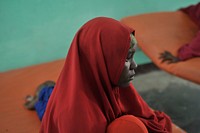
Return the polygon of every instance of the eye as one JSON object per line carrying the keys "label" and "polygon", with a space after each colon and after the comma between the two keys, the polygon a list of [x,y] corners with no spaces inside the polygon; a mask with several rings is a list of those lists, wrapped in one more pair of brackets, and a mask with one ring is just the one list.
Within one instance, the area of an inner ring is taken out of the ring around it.
{"label": "eye", "polygon": [[128,60],[132,58],[133,58],[133,56],[135,52],[136,51],[130,51],[128,54],[127,58]]}

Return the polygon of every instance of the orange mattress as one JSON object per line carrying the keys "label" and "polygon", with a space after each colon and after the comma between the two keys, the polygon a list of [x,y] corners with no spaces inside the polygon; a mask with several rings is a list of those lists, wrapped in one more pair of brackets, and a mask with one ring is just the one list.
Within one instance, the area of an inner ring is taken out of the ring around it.
{"label": "orange mattress", "polygon": [[[64,64],[64,60],[62,59],[63,60],[59,60],[51,62],[19,69],[6,72],[2,73],[0,73],[0,133],[8,132],[11,133],[38,133],[40,128],[40,121],[35,111],[30,111],[24,108],[24,105],[23,107],[25,96],[28,94],[34,94],[36,87],[40,84],[47,80],[51,80],[56,81],[62,68]],[[182,133],[182,130],[173,126],[174,128],[173,133]]]}
{"label": "orange mattress", "polygon": [[58,77],[64,63],[64,60],[60,60],[52,62],[43,64],[29,67],[21,69],[9,71],[8,72],[0,73],[0,133],[34,133],[38,133],[39,131],[40,125],[40,121],[35,111],[29,111],[23,107],[25,96],[28,94],[34,94],[35,90],[36,87],[40,84],[47,80],[51,80],[56,81]]}
{"label": "orange mattress", "polygon": [[166,71],[172,74],[194,82],[198,84],[200,84],[200,58],[195,58],[182,62],[177,63],[175,64],[171,64],[161,63],[161,60],[159,58],[160,53],[166,50],[167,50],[173,53],[171,54],[177,55],[177,51],[180,47],[186,43],[191,41],[191,40],[195,35],[199,29],[198,29],[197,25],[193,23],[191,19],[186,15],[180,11],[177,11],[173,12],[163,12],[144,14],[139,15],[135,16],[131,16],[125,17],[121,19],[121,22],[130,27],[131,27],[136,30],[136,37],[138,41],[138,45],[142,50],[157,66]]}

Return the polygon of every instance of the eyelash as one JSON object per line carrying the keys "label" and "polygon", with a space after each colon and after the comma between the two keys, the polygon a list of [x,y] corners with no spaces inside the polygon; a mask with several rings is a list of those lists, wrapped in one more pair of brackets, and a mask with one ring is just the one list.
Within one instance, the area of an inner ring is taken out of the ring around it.
{"label": "eyelash", "polygon": [[133,58],[133,54],[135,53],[132,53],[128,55],[128,59],[129,59]]}

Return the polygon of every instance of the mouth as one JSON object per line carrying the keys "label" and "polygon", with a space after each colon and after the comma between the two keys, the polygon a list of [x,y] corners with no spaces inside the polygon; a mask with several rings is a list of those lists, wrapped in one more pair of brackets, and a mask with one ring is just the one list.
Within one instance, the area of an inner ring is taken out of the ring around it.
{"label": "mouth", "polygon": [[135,71],[131,71],[129,78],[129,79],[133,79],[135,75]]}
{"label": "mouth", "polygon": [[127,75],[130,75],[126,77],[126,81],[124,82],[130,83],[135,77],[135,71],[133,70],[128,72],[130,73]]}
{"label": "mouth", "polygon": [[133,80],[134,79],[134,75],[131,75],[129,78],[129,82]]}

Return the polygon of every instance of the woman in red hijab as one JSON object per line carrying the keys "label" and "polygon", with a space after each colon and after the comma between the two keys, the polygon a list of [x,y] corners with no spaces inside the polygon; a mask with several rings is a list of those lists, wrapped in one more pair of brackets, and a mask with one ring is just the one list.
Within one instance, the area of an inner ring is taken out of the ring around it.
{"label": "woman in red hijab", "polygon": [[46,110],[43,118],[40,133],[105,133],[108,125],[117,118],[126,114],[134,116],[142,122],[150,133],[171,133],[171,120],[164,112],[154,111],[147,105],[136,91],[131,82],[135,74],[134,70],[137,66],[133,59],[133,57],[135,50],[135,45],[134,30],[130,29],[116,20],[110,18],[100,17],[91,20],[81,27],[74,37],[66,59],[65,64],[48,102]]}

